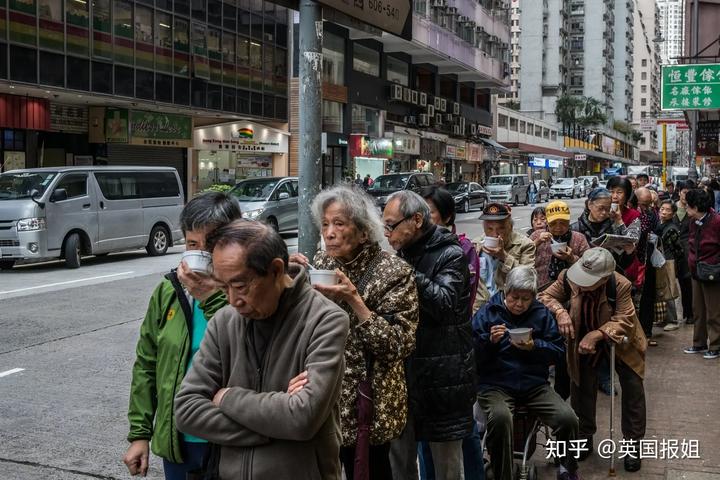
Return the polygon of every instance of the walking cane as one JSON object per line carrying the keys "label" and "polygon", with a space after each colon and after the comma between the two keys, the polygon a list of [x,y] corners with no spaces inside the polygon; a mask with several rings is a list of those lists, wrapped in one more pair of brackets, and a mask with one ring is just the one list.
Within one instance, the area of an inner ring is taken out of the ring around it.
{"label": "walking cane", "polygon": [[[610,408],[610,444],[614,445],[614,414],[615,392],[615,353],[616,343],[611,341],[610,344],[610,370],[611,390],[610,395],[611,399]],[[611,460],[608,475],[610,477],[616,477],[615,464],[615,450],[614,446],[611,454]],[[629,340],[627,336],[625,336],[621,339],[621,343],[626,344]]]}

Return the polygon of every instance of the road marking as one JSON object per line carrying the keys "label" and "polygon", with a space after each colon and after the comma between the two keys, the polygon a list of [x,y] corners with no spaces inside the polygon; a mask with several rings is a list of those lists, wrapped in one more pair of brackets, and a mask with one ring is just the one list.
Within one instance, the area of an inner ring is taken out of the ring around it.
{"label": "road marking", "polygon": [[18,373],[25,370],[26,369],[20,368],[15,368],[7,371],[1,372],[0,373],[0,378],[3,377],[11,375],[15,373]]}
{"label": "road marking", "polygon": [[123,272],[114,274],[91,277],[79,279],[63,282],[59,282],[24,288],[5,291],[0,291],[0,295],[4,294],[8,294],[38,289],[70,284],[82,282],[102,279],[115,277],[134,273],[134,271]]}

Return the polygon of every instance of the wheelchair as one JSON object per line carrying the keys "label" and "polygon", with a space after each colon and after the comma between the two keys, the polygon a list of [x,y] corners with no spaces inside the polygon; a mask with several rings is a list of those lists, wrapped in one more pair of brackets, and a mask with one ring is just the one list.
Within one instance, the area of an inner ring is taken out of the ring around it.
{"label": "wheelchair", "polygon": [[[513,458],[518,461],[513,463],[512,476],[514,480],[537,480],[537,466],[529,460],[535,452],[538,445],[544,446],[544,444],[537,441],[538,433],[542,432],[543,436],[547,439],[551,438],[549,427],[541,423],[539,419],[529,411],[527,407],[521,404],[516,404],[513,415],[513,436],[512,440],[513,448]],[[490,463],[486,461],[485,466],[486,480],[494,480],[494,475],[490,467]],[[482,446],[485,452],[487,437],[487,431],[485,431],[482,441]],[[557,466],[560,462],[556,459],[555,463]]]}

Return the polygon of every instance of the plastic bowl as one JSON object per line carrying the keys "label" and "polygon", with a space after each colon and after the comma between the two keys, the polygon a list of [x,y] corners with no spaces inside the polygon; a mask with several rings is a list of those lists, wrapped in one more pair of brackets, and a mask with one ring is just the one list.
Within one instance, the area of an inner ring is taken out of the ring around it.
{"label": "plastic bowl", "polygon": [[318,269],[309,271],[311,284],[314,285],[327,285],[329,286],[338,284],[338,276],[334,270],[321,270]]}
{"label": "plastic bowl", "polygon": [[211,270],[212,258],[211,254],[208,252],[200,250],[187,250],[182,255],[182,259],[192,271],[203,274],[209,275]]}
{"label": "plastic bowl", "polygon": [[512,341],[516,343],[522,342],[526,342],[530,339],[533,328],[517,328],[508,330]]}
{"label": "plastic bowl", "polygon": [[567,246],[567,242],[554,242],[552,243],[551,244],[551,248],[552,252],[556,254],[561,251],[566,249]]}
{"label": "plastic bowl", "polygon": [[499,238],[495,237],[485,237],[483,240],[483,245],[489,248],[496,248],[500,245]]}

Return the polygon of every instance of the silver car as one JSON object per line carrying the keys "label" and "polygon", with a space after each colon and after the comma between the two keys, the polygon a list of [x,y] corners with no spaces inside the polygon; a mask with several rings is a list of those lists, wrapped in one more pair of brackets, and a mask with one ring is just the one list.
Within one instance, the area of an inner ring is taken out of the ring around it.
{"label": "silver car", "polygon": [[0,174],[0,268],[10,269],[18,261],[35,261],[62,258],[68,268],[79,268],[82,255],[103,255],[113,252],[145,247],[149,255],[164,255],[169,247],[182,239],[179,216],[184,204],[183,190],[177,170],[167,167],[124,167],[95,166],[91,167],[66,167],[14,170]]}
{"label": "silver car", "polygon": [[243,217],[253,220],[263,221],[272,226],[275,230],[281,232],[298,230],[298,177],[257,177],[240,181],[230,191],[239,201]]}
{"label": "silver car", "polygon": [[550,188],[550,193],[551,197],[556,198],[568,197],[569,198],[581,198],[584,194],[584,187],[577,178],[558,178]]}

